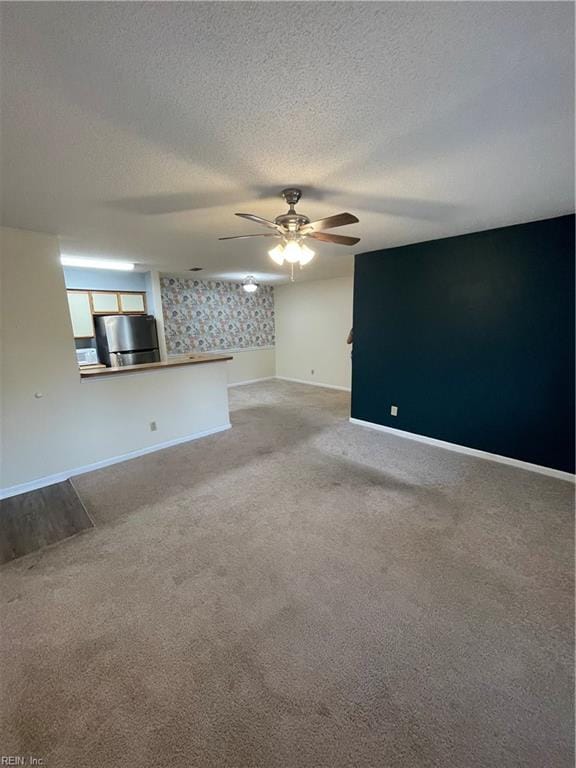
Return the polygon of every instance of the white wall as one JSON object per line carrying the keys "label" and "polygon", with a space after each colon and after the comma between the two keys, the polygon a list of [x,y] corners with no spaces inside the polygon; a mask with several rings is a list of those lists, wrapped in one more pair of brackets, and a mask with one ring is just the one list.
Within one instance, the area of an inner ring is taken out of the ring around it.
{"label": "white wall", "polygon": [[[258,348],[242,350],[219,350],[206,354],[220,354],[233,357],[226,364],[228,386],[232,386],[275,377],[275,350],[272,346],[268,348]],[[173,360],[187,357],[185,355],[171,355],[166,359]],[[196,351],[190,354],[198,354]]]}
{"label": "white wall", "polygon": [[146,291],[146,273],[134,271],[126,272],[116,270],[90,269],[75,267],[65,267],[63,270],[66,287],[70,289],[129,291]]}
{"label": "white wall", "polygon": [[156,322],[159,346],[160,360],[165,361],[168,359],[165,336],[164,325],[164,318],[162,304],[160,280],[160,273],[154,270],[146,273],[146,280],[147,292],[149,299],[149,312],[154,315]]}
{"label": "white wall", "polygon": [[276,350],[276,376],[338,387],[351,388],[351,348],[345,343],[352,324],[353,277],[346,277],[327,280],[288,284],[275,288]]}
{"label": "white wall", "polygon": [[275,376],[275,349],[273,348],[266,348],[235,351],[228,353],[233,356],[233,360],[227,363],[228,373],[228,384],[230,385],[267,378],[271,378]]}
{"label": "white wall", "polygon": [[[228,349],[218,350],[206,354],[216,354],[229,355],[233,358],[226,363],[226,368],[228,379],[228,386],[232,387],[236,384],[245,384],[262,379],[273,379],[276,374],[276,356],[274,347],[263,347],[258,349]],[[167,360],[176,360],[186,355],[168,355]],[[196,351],[190,354],[198,354]]]}
{"label": "white wall", "polygon": [[[3,228],[0,233],[0,254],[2,270],[2,309],[1,426],[2,460],[0,488],[6,488],[74,470],[132,452],[147,450],[158,444],[174,441],[227,426],[229,422],[226,363],[203,364],[81,381],[76,362],[74,344],[57,239],[53,236]],[[150,432],[151,420],[157,421],[158,431]]]}

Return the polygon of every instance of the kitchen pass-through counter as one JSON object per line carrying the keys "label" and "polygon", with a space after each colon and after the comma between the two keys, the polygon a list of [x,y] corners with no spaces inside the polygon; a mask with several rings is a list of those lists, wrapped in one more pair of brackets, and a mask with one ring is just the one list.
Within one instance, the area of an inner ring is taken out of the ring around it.
{"label": "kitchen pass-through counter", "polygon": [[82,379],[91,379],[126,373],[134,373],[197,364],[201,364],[233,360],[232,356],[228,355],[216,355],[202,354],[200,355],[190,355],[173,358],[167,361],[156,362],[125,366],[111,367],[97,367],[84,369],[80,368],[80,374]]}

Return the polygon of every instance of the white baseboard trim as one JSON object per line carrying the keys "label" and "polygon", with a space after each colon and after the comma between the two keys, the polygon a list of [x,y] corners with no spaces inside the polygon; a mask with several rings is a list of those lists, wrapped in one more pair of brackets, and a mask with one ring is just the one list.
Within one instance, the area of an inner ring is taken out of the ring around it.
{"label": "white baseboard trim", "polygon": [[559,479],[572,482],[576,481],[576,476],[570,473],[504,456],[499,455],[433,438],[362,420],[350,417],[349,421],[354,424],[390,434],[455,452],[491,461],[542,474]]}
{"label": "white baseboard trim", "polygon": [[276,377],[273,376],[264,377],[249,380],[245,380],[238,382],[229,383],[228,388],[246,385],[256,383],[272,380]]}
{"label": "white baseboard trim", "polygon": [[0,489],[0,499],[3,499],[65,481],[72,477],[136,458],[151,453],[227,430],[231,428],[230,422],[223,425],[157,444],[106,459],[84,466],[77,467],[60,473],[42,477],[32,481]]}
{"label": "white baseboard trim", "polygon": [[314,382],[306,380],[302,380],[294,378],[279,376],[274,377],[279,380],[308,385],[337,390],[342,391],[351,392],[351,388],[341,386],[318,382]]}

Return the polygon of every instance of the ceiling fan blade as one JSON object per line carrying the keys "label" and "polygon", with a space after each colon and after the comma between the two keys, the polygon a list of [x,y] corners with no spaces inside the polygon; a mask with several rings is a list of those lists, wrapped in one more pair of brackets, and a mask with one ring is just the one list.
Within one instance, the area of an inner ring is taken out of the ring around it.
{"label": "ceiling fan blade", "polygon": [[256,223],[278,231],[281,229],[278,225],[271,221],[265,219],[256,215],[245,213],[235,213],[236,216],[252,221]]}
{"label": "ceiling fan blade", "polygon": [[311,222],[303,227],[299,230],[303,235],[311,232],[343,226],[356,223],[360,220],[357,217],[349,213],[342,213],[312,222]]}
{"label": "ceiling fan blade", "polygon": [[262,237],[280,237],[280,235],[276,233],[259,233],[255,234],[248,234],[237,236],[230,236],[217,238],[220,240],[241,239],[245,238]]}
{"label": "ceiling fan blade", "polygon": [[329,242],[344,245],[353,245],[360,241],[359,237],[342,236],[329,233],[319,232],[306,233],[308,234],[305,236],[325,242]]}

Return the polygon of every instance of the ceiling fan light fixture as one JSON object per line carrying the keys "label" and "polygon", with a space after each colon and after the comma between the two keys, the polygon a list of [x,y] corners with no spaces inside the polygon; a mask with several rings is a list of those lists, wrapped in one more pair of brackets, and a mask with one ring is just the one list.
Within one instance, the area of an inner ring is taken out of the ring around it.
{"label": "ceiling fan light fixture", "polygon": [[284,257],[287,262],[291,264],[295,264],[301,261],[301,247],[299,243],[295,240],[291,240],[286,243],[284,250]]}
{"label": "ceiling fan light fixture", "polygon": [[315,252],[303,243],[300,247],[300,266],[303,266],[309,263],[315,256]]}
{"label": "ceiling fan light fixture", "polygon": [[357,237],[337,235],[323,230],[326,230],[358,223],[358,218],[351,213],[345,212],[313,221],[294,209],[303,192],[299,189],[290,187],[282,191],[282,196],[289,206],[288,211],[272,220],[268,220],[254,214],[246,213],[238,213],[234,215],[261,225],[275,232],[260,233],[221,237],[220,240],[228,240],[258,237],[269,237],[280,238],[280,243],[267,252],[277,266],[282,266],[287,262],[290,266],[293,279],[294,265],[305,266],[314,258],[315,252],[305,244],[309,237],[319,241],[339,245],[353,246],[361,240]]}
{"label": "ceiling fan light fixture", "polygon": [[268,252],[273,261],[280,266],[282,266],[284,262],[284,247],[282,243],[279,243],[276,247],[272,249]]}
{"label": "ceiling fan light fixture", "polygon": [[243,289],[248,293],[253,293],[257,291],[259,286],[254,277],[250,275],[245,278],[245,279],[242,283]]}

